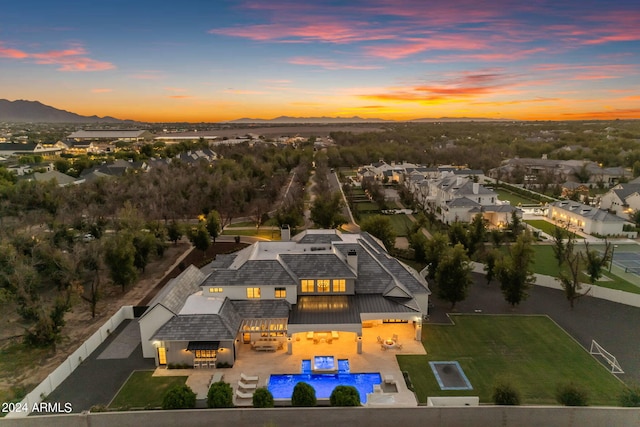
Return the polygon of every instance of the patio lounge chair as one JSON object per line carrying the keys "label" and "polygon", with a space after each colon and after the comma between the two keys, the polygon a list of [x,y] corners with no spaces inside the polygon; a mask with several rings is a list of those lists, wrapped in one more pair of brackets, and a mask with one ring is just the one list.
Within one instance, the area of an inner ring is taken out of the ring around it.
{"label": "patio lounge chair", "polygon": [[238,390],[236,390],[236,396],[240,398],[247,399],[252,399],[253,397],[253,392],[245,392]]}
{"label": "patio lounge chair", "polygon": [[397,342],[398,340],[398,336],[397,334],[393,334],[392,339]]}
{"label": "patio lounge chair", "polygon": [[383,341],[381,337],[379,335],[377,338],[377,342],[381,344],[383,343]]}
{"label": "patio lounge chair", "polygon": [[238,383],[238,387],[245,390],[253,390],[257,388],[257,384],[253,383],[245,383],[241,381],[243,380],[239,380]]}
{"label": "patio lounge chair", "polygon": [[243,373],[241,373],[240,376],[242,381],[246,382],[244,383],[256,382],[260,379],[259,378],[258,376],[254,376],[246,375]]}

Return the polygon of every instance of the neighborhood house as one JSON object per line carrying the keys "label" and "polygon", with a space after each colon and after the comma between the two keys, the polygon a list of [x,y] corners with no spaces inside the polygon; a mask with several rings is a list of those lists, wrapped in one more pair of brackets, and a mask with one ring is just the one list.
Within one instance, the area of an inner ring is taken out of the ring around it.
{"label": "neighborhood house", "polygon": [[212,263],[201,270],[192,265],[167,284],[151,303],[139,321],[144,358],[155,358],[157,365],[180,364],[199,367],[223,364],[233,365],[242,347],[255,351],[284,351],[293,355],[300,340],[329,341],[337,339],[353,342],[353,354],[362,353],[362,328],[387,322],[398,328],[407,328],[416,340],[421,340],[422,320],[426,316],[430,292],[427,282],[413,269],[390,256],[381,242],[367,233],[343,234],[335,230],[307,230],[289,239],[289,230],[286,225],[282,231],[282,242],[258,242],[234,254],[221,255]]}

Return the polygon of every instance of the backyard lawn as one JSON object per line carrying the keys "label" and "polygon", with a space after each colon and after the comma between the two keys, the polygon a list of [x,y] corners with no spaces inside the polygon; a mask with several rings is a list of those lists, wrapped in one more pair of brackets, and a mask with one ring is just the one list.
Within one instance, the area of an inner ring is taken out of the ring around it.
{"label": "backyard lawn", "polygon": [[134,371],[109,406],[111,408],[120,408],[124,407],[135,408],[153,408],[162,406],[162,402],[165,392],[174,385],[184,385],[188,377],[184,376],[152,377],[153,371]]}
{"label": "backyard lawn", "polygon": [[540,202],[535,200],[526,198],[522,196],[508,191],[501,188],[498,189],[494,188],[492,190],[498,194],[498,199],[504,201],[509,201],[511,205],[516,206],[520,204],[529,204],[527,205],[535,204],[539,204]]}
{"label": "backyard lawn", "polygon": [[[507,378],[520,393],[523,404],[531,405],[542,404],[556,404],[555,392],[559,383],[572,382],[589,391],[589,405],[617,405],[618,397],[624,387],[622,383],[549,318],[545,316],[514,316],[454,315],[456,326],[424,324],[423,340],[427,355],[397,355],[401,370],[407,371],[420,403],[426,403],[428,396],[480,396],[480,403],[492,403],[493,385],[498,378]],[[474,389],[465,391],[441,390],[429,366],[428,361],[458,361]]]}
{"label": "backyard lawn", "polygon": [[[553,237],[556,228],[560,228],[563,232],[563,236],[564,234],[566,239],[567,230],[557,226],[545,220],[524,220],[524,222],[530,225],[535,228],[536,228]],[[576,235],[572,232],[569,232],[572,238],[575,238],[581,241],[582,237]]]}

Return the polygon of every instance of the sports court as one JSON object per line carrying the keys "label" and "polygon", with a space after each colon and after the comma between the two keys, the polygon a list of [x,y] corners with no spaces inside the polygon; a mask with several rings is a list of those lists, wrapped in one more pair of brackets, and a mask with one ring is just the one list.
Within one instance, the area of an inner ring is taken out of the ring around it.
{"label": "sports court", "polygon": [[613,264],[622,269],[627,273],[632,273],[640,276],[640,252],[629,252],[615,251],[613,254]]}

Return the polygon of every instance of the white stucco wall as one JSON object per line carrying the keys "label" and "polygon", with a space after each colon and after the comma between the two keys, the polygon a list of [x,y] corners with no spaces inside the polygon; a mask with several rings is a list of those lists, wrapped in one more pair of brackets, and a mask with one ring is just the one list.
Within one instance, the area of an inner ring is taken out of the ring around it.
{"label": "white stucco wall", "polygon": [[174,316],[173,313],[162,305],[157,304],[156,306],[150,308],[138,321],[140,328],[142,349],[144,358],[156,358],[156,348],[150,340],[152,336],[156,333],[158,329]]}

